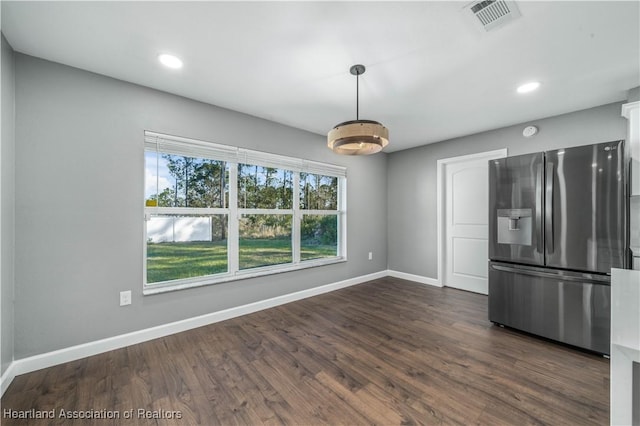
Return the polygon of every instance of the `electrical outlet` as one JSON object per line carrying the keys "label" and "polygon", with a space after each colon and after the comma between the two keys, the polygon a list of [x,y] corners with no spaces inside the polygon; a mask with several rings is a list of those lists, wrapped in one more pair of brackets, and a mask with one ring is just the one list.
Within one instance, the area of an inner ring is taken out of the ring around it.
{"label": "electrical outlet", "polygon": [[131,291],[123,291],[121,292],[120,293],[120,306],[130,305],[132,303],[131,296]]}
{"label": "electrical outlet", "polygon": [[372,260],[373,258],[373,254],[374,253],[370,252],[368,254],[368,260]]}

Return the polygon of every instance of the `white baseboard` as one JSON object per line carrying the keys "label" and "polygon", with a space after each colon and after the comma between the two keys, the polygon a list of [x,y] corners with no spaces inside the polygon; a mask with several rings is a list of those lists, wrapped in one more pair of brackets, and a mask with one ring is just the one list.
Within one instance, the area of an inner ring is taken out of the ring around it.
{"label": "white baseboard", "polygon": [[437,279],[427,277],[423,276],[406,273],[392,270],[387,270],[388,276],[416,282],[433,286],[442,287],[441,282]]}
{"label": "white baseboard", "polygon": [[45,368],[147,341],[218,322],[266,309],[362,283],[389,275],[387,270],[341,281],[240,306],[150,328],[74,346],[13,361],[2,376],[0,386],[1,396],[16,376]]}

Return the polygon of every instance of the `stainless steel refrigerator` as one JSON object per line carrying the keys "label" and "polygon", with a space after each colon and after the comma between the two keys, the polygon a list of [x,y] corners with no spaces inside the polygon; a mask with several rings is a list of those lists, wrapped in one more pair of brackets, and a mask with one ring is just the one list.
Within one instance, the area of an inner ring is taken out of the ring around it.
{"label": "stainless steel refrigerator", "polygon": [[610,352],[610,268],[626,268],[628,263],[626,164],[623,141],[611,142],[510,157],[489,162],[490,195],[489,210],[489,321],[604,354]]}

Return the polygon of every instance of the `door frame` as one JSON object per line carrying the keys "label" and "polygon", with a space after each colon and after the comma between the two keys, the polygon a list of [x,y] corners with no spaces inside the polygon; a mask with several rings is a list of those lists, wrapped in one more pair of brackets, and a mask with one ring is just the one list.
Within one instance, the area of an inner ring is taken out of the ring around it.
{"label": "door frame", "polygon": [[446,244],[443,226],[445,225],[446,193],[446,166],[456,163],[472,162],[484,158],[488,161],[492,159],[503,158],[507,156],[507,147],[501,149],[471,154],[441,159],[437,160],[436,175],[437,179],[437,276],[438,284],[442,287],[446,286],[444,274],[446,258],[445,254]]}

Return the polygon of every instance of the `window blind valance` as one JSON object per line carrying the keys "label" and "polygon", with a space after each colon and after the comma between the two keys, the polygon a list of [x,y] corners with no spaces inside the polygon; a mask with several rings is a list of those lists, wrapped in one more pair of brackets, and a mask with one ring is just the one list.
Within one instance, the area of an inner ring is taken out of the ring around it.
{"label": "window blind valance", "polygon": [[145,131],[145,149],[176,155],[204,158],[235,163],[240,163],[285,169],[293,171],[338,177],[346,177],[346,168],[342,166],[291,157],[208,142],[182,137],[163,134],[149,131]]}
{"label": "window blind valance", "polygon": [[192,157],[196,157],[229,162],[237,162],[237,148],[229,146],[180,137],[161,134],[153,132],[145,131],[145,148],[151,150],[169,154]]}

